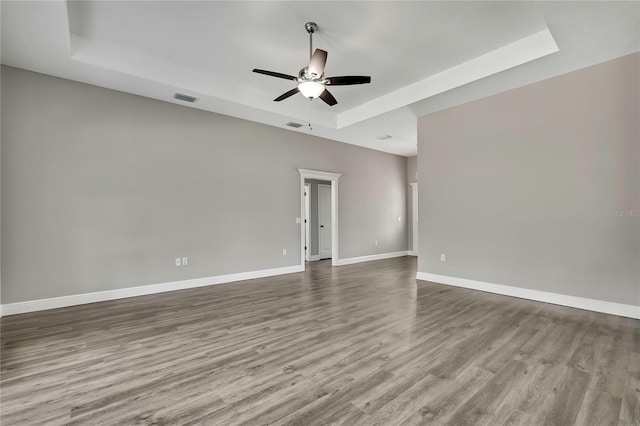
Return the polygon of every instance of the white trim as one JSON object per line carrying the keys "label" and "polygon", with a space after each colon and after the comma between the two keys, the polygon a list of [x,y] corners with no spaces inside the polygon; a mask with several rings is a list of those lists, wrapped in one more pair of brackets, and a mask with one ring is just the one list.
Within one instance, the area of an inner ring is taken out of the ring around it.
{"label": "white trim", "polygon": [[412,243],[413,247],[410,251],[410,255],[417,256],[418,248],[418,229],[419,225],[418,220],[419,220],[418,197],[418,183],[410,183],[412,190]]}
{"label": "white trim", "polygon": [[393,258],[406,256],[410,253],[407,251],[400,251],[398,252],[394,252],[363,256],[343,259],[340,259],[338,263],[339,266],[352,264],[371,261]]}
{"label": "white trim", "polygon": [[306,261],[310,261],[311,253],[310,255],[312,243],[311,239],[310,226],[310,218],[311,206],[310,208],[311,200],[311,184],[305,184],[305,212],[304,216],[305,230],[305,247],[304,252]]}
{"label": "white trim", "polygon": [[317,261],[321,260],[320,255],[310,255],[310,257],[309,261]]}
{"label": "white trim", "polygon": [[305,169],[298,169],[299,173],[304,176],[305,179],[310,179],[330,181],[336,181],[343,175],[336,173],[328,172],[311,170]]}
{"label": "white trim", "polygon": [[460,278],[446,276],[422,272],[417,272],[416,278],[420,280],[477,290],[509,296],[527,299],[575,308],[627,317],[631,318],[640,319],[640,306],[629,305],[599,300],[522,288]]}
{"label": "white trim", "polygon": [[331,181],[331,204],[332,226],[332,266],[338,266],[339,262],[339,254],[338,231],[338,183],[337,179]]}
{"label": "white trim", "polygon": [[[304,169],[298,169],[300,177],[301,216],[304,216],[304,210],[305,206],[304,197],[304,189],[305,179],[311,179],[331,181],[331,185],[332,223],[332,266],[338,266],[339,252],[338,235],[338,179],[343,175],[336,173],[319,171]],[[301,222],[300,264],[303,272],[305,269],[304,242],[304,223]]]}
{"label": "white trim", "polygon": [[299,265],[246,272],[163,283],[96,292],[20,302],[1,305],[3,315],[10,315],[45,310],[125,298],[193,288],[234,282],[286,274],[299,272],[303,272]]}

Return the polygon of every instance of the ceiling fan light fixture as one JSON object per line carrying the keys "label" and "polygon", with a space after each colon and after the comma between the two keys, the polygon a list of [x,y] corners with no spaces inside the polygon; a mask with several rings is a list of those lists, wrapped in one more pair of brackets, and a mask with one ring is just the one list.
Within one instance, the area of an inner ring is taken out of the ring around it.
{"label": "ceiling fan light fixture", "polygon": [[371,82],[371,76],[350,76],[324,77],[324,73],[328,52],[322,49],[317,49],[313,50],[313,33],[317,31],[317,25],[312,22],[305,23],[305,28],[309,36],[309,43],[310,61],[308,66],[300,70],[298,77],[277,72],[260,69],[253,69],[253,72],[283,79],[295,81],[299,83],[296,88],[290,90],[284,93],[273,100],[275,102],[279,102],[292,96],[299,92],[310,101],[318,97],[329,106],[333,106],[338,103],[335,97],[324,86],[337,86],[366,84]]}
{"label": "ceiling fan light fixture", "polygon": [[325,88],[323,84],[317,82],[311,81],[305,81],[298,84],[298,89],[302,95],[309,99],[314,99],[321,95]]}

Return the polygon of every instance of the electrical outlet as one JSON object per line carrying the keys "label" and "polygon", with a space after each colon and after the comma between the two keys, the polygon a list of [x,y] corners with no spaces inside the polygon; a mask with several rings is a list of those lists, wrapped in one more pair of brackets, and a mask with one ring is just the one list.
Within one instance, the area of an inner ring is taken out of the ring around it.
{"label": "electrical outlet", "polygon": [[288,249],[284,248],[282,250],[282,255],[285,256],[287,255],[287,250]]}
{"label": "electrical outlet", "polygon": [[374,242],[374,246],[378,246],[378,242],[376,239]]}
{"label": "electrical outlet", "polygon": [[175,266],[181,266],[182,264],[182,259],[178,257],[176,258],[175,259]]}
{"label": "electrical outlet", "polygon": [[440,260],[443,262],[447,261],[446,260],[446,254],[441,254],[440,256]]}
{"label": "electrical outlet", "polygon": [[188,259],[187,257],[183,257],[182,260],[182,266],[184,266],[188,265]]}

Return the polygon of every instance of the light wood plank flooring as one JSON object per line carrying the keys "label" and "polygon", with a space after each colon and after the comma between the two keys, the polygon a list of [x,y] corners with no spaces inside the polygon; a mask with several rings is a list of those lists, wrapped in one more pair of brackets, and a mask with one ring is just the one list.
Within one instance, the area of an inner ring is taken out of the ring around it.
{"label": "light wood plank flooring", "polygon": [[264,425],[387,425],[440,424],[463,425],[640,425],[640,321],[430,283],[415,281],[416,259],[407,257],[333,268],[328,261],[309,263],[307,272],[275,277],[7,317],[1,319],[1,422],[3,426],[48,424],[126,425],[141,424],[166,425]]}

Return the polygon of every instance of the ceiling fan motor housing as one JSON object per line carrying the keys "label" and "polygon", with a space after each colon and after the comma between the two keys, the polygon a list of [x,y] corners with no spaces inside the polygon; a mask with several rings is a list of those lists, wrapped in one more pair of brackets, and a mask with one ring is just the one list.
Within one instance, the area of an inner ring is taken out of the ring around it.
{"label": "ceiling fan motor housing", "polygon": [[324,78],[324,73],[318,76],[318,75],[314,73],[309,70],[309,67],[305,67],[299,71],[299,81],[317,81],[322,80],[323,76]]}

